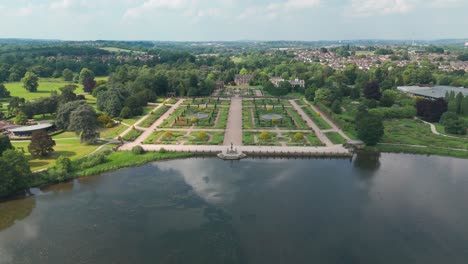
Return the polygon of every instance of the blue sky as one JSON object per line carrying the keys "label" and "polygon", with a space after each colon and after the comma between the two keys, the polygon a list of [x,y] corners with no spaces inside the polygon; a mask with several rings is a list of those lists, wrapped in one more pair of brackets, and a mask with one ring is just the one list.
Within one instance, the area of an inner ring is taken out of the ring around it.
{"label": "blue sky", "polygon": [[112,40],[172,40],[176,41],[235,40],[330,40],[353,39],[414,39],[468,38],[468,0],[13,0],[0,0],[0,38],[29,38],[79,40],[107,39]]}

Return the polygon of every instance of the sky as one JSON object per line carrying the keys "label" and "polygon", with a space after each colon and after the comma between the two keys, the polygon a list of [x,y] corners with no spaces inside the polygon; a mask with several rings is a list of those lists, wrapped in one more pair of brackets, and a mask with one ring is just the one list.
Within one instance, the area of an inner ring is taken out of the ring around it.
{"label": "sky", "polygon": [[143,40],[166,41],[225,41],[248,40],[301,40],[305,41],[326,40],[375,39],[431,39],[468,38],[468,0],[0,0],[0,38],[25,38],[75,40]]}

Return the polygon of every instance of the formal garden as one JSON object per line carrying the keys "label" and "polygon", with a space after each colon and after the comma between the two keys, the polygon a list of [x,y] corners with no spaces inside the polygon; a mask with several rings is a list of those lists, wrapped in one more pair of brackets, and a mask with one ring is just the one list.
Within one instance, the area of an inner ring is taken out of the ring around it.
{"label": "formal garden", "polygon": [[159,131],[155,132],[144,141],[143,144],[151,144],[174,145],[222,145],[224,140],[224,132],[193,131],[192,132],[180,131],[172,131],[169,130],[165,131]]}
{"label": "formal garden", "polygon": [[243,145],[260,146],[324,146],[324,144],[318,139],[314,133],[291,132],[285,133],[280,133],[268,131],[262,132],[243,132]]}

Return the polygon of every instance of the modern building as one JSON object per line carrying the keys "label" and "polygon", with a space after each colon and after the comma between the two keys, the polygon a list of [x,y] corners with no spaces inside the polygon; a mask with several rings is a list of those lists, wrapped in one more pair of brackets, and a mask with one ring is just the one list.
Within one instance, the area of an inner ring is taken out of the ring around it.
{"label": "modern building", "polygon": [[37,131],[44,130],[48,132],[50,132],[54,130],[55,126],[54,124],[48,122],[44,122],[36,125],[28,126],[23,126],[12,128],[7,128],[8,134],[12,137],[29,137],[33,134],[32,133]]}
{"label": "modern building", "polygon": [[235,75],[235,81],[236,85],[241,86],[247,86],[249,85],[251,80],[253,76],[251,75],[245,75],[237,74],[239,75]]}
{"label": "modern building", "polygon": [[432,99],[440,98],[444,98],[447,92],[455,92],[455,94],[457,94],[461,92],[464,96],[468,96],[468,88],[448,86],[434,86],[430,87],[410,86],[400,86],[396,88],[402,92],[415,96],[419,96],[427,98],[434,98]]}

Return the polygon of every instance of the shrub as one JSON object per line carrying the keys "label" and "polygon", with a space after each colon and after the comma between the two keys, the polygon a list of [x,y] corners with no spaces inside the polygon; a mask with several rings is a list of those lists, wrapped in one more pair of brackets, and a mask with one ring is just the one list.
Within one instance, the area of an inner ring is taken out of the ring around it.
{"label": "shrub", "polygon": [[164,148],[160,148],[159,153],[163,154],[169,152]]}
{"label": "shrub", "polygon": [[78,169],[85,169],[93,167],[103,163],[107,162],[106,155],[105,153],[97,153],[83,158],[78,161],[77,164]]}
{"label": "shrub", "polygon": [[200,132],[197,134],[197,138],[202,139],[206,138],[208,136],[206,132]]}
{"label": "shrub", "polygon": [[172,132],[168,131],[167,131],[163,133],[163,138],[169,138],[174,136]]}
{"label": "shrub", "polygon": [[296,133],[293,138],[295,142],[296,141],[300,141],[304,140],[304,135],[301,133]]}
{"label": "shrub", "polygon": [[271,138],[270,134],[266,132],[262,132],[259,136],[259,139],[264,140],[269,140]]}
{"label": "shrub", "polygon": [[143,153],[145,152],[144,149],[140,146],[136,146],[132,148],[132,153],[136,154],[137,155],[145,154]]}

